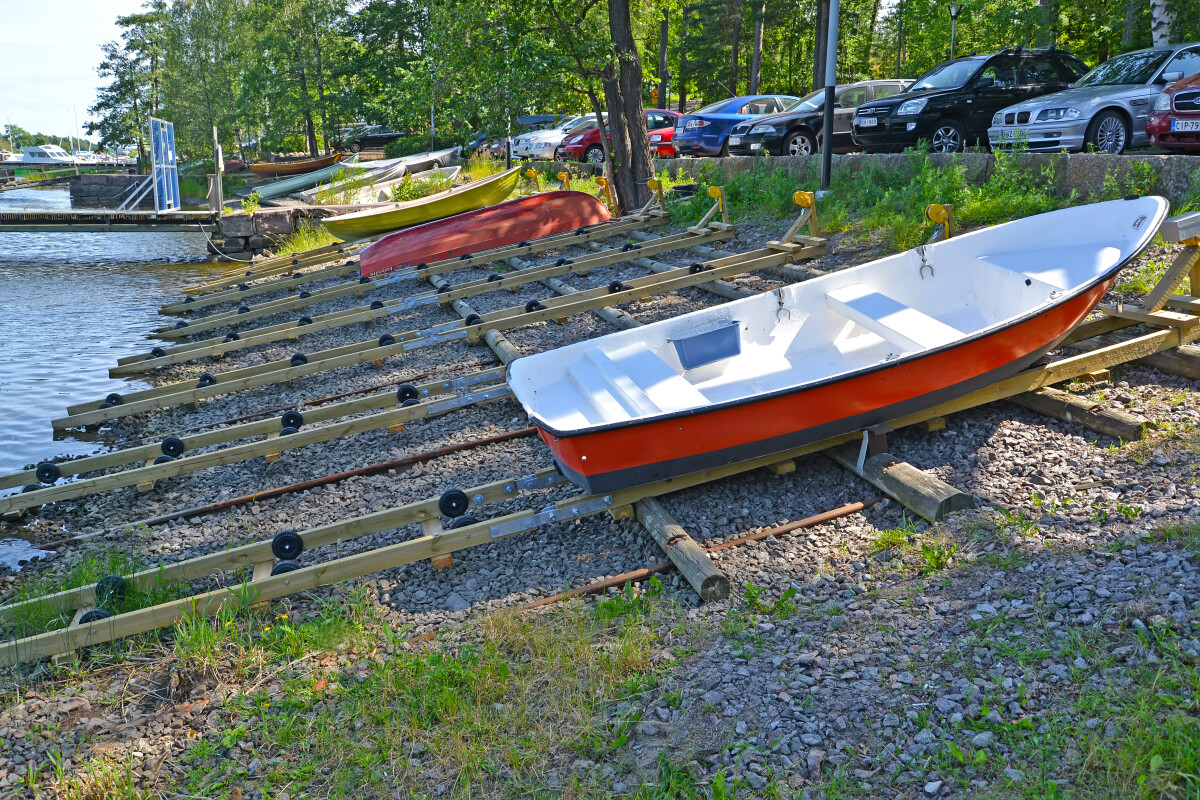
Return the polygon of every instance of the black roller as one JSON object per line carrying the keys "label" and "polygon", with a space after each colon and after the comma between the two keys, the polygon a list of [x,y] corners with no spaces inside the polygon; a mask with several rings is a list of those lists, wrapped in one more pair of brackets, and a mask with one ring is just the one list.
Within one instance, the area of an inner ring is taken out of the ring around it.
{"label": "black roller", "polygon": [[281,561],[293,561],[299,557],[305,548],[302,537],[293,530],[282,530],[273,537],[271,548],[275,557]]}
{"label": "black roller", "polygon": [[359,278],[359,283],[362,284],[370,283],[372,279],[371,278],[366,276],[363,276]]}
{"label": "black roller", "polygon": [[280,436],[287,436],[295,434],[299,432],[298,428],[292,427],[283,427],[280,432]]}
{"label": "black roller", "polygon": [[166,351],[160,347],[155,347],[150,351],[149,358],[158,358],[166,356]]}
{"label": "black roller", "polygon": [[410,384],[402,384],[397,391],[397,400],[402,402],[403,401],[411,399],[418,399],[420,395],[418,389],[414,386]]}
{"label": "black roller", "polygon": [[530,245],[532,243],[528,240],[523,240],[518,242],[516,246],[521,247],[526,247]]}
{"label": "black roller", "polygon": [[446,529],[455,529],[477,524],[478,520],[471,515],[466,514],[451,521],[446,527]]}
{"label": "black roller", "polygon": [[279,575],[292,572],[300,569],[300,565],[296,561],[285,560],[275,564],[271,571],[271,576]]}
{"label": "black roller", "polygon": [[401,407],[409,407],[419,405],[420,401],[417,399],[413,398],[402,401],[400,404]]}
{"label": "black roller", "polygon": [[281,426],[285,428],[293,428],[298,429],[303,426],[305,420],[303,416],[299,411],[293,410],[288,410],[281,416]]}
{"label": "black roller", "polygon": [[188,323],[181,320],[176,323],[174,327],[176,330],[183,329],[188,327]]}
{"label": "black roller", "polygon": [[94,597],[97,607],[101,609],[112,609],[117,607],[125,600],[127,593],[127,581],[120,575],[111,574],[103,577],[95,584]]}
{"label": "black roller", "polygon": [[218,379],[211,373],[205,371],[199,378],[197,382],[197,388],[202,388],[216,384]]}
{"label": "black roller", "polygon": [[58,466],[52,462],[46,461],[40,463],[36,466],[35,473],[38,481],[43,484],[54,484],[61,476],[61,472]]}
{"label": "black roller", "polygon": [[641,246],[633,243],[626,243],[621,250],[623,252],[627,252],[639,250]]}
{"label": "black roller", "polygon": [[160,449],[162,453],[173,458],[182,454],[186,449],[185,444],[182,439],[176,436],[168,436],[161,442]]}
{"label": "black roller", "polygon": [[459,255],[459,260],[462,261],[470,260],[473,256],[469,253]]}
{"label": "black roller", "polygon": [[527,313],[542,310],[546,307],[537,300],[532,300],[527,302],[525,306],[525,310]]}
{"label": "black roller", "polygon": [[581,227],[575,230],[575,235],[584,235],[590,233],[590,229],[586,227]]}
{"label": "black roller", "polygon": [[231,332],[223,338],[223,343],[228,343],[240,340],[240,335],[236,332]]}
{"label": "black roller", "polygon": [[297,326],[303,326],[308,325],[312,323],[312,317],[305,315],[300,317],[297,321]]}
{"label": "black roller", "polygon": [[297,279],[301,278],[302,274],[300,272],[296,271],[290,277],[293,279]]}
{"label": "black roller", "polygon": [[572,259],[564,257],[560,257],[555,263],[556,266],[570,265],[574,263]]}
{"label": "black roller", "polygon": [[384,308],[384,304],[381,300],[376,300],[371,303],[370,308],[372,310],[378,310]]}
{"label": "black roller", "polygon": [[472,313],[467,316],[464,320],[464,323],[469,326],[479,324],[483,322],[482,318],[478,314]]}
{"label": "black roller", "polygon": [[111,403],[106,402],[101,404],[98,408],[102,410],[111,408],[113,407]]}
{"label": "black roller", "polygon": [[118,406],[123,404],[123,398],[121,394],[115,392],[108,394],[105,398],[105,402],[113,406]]}
{"label": "black roller", "polygon": [[32,492],[44,487],[39,483],[34,484],[28,484],[23,487],[21,492],[22,494]]}
{"label": "black roller", "polygon": [[697,274],[703,271],[703,266],[699,263],[694,263],[689,266],[689,274]]}
{"label": "black roller", "polygon": [[292,262],[291,260],[291,265],[296,266],[294,265],[299,265],[300,262],[298,258],[293,257]]}
{"label": "black roller", "polygon": [[302,299],[307,299],[311,297],[311,293],[307,291],[303,291],[299,293],[299,298]]}
{"label": "black roller", "polygon": [[490,282],[497,282],[503,279],[499,274],[493,273],[488,276],[487,281]]}
{"label": "black roller", "polygon": [[337,248],[336,252],[339,254],[343,254],[345,251],[344,245],[339,245]]}
{"label": "black roller", "polygon": [[437,290],[438,294],[450,292],[453,289],[452,284],[448,283],[443,283]]}
{"label": "black roller", "polygon": [[378,346],[382,347],[387,346],[394,345],[396,342],[395,338],[390,334],[385,334],[380,336],[378,340]]}
{"label": "black roller", "polygon": [[425,262],[419,262],[416,268],[419,269],[424,269],[428,267],[428,264]]}
{"label": "black roller", "polygon": [[246,277],[250,277],[254,274],[252,270],[247,270],[245,274]]}
{"label": "black roller", "polygon": [[186,304],[189,304],[195,302],[195,298],[192,296],[186,296],[183,302]]}
{"label": "black roller", "polygon": [[238,314],[242,314],[249,313],[252,309],[247,305],[243,304],[238,307],[237,312]]}
{"label": "black roller", "polygon": [[627,288],[620,280],[616,280],[609,283],[608,289],[610,293],[616,293],[622,291]]}
{"label": "black roller", "polygon": [[307,364],[308,360],[305,354],[297,352],[292,355],[290,359],[290,365],[294,367]]}
{"label": "black roller", "polygon": [[114,615],[106,610],[97,608],[88,611],[81,615],[79,619],[79,624],[87,624],[110,618]]}
{"label": "black roller", "polygon": [[250,286],[247,284],[238,284],[238,290],[241,291],[245,291],[249,290]]}
{"label": "black roller", "polygon": [[158,465],[169,463],[175,460],[173,457],[166,455],[159,455],[154,459],[153,464]]}
{"label": "black roller", "polygon": [[438,504],[440,512],[448,517],[455,518],[459,517],[466,513],[469,506],[469,498],[461,489],[449,489],[444,492],[439,499]]}

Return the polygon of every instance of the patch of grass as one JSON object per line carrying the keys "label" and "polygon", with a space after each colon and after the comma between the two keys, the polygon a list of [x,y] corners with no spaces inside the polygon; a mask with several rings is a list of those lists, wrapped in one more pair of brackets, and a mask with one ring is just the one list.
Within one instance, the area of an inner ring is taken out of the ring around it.
{"label": "patch of grass", "polygon": [[72,767],[69,774],[64,768],[61,756],[56,758],[53,750],[49,755],[51,775],[39,780],[36,764],[24,775],[24,783],[37,797],[50,797],[63,800],[140,800],[151,796],[151,792],[138,789],[133,770],[129,764],[120,764],[109,760],[97,759]]}
{"label": "patch of grass", "polygon": [[920,545],[921,558],[924,563],[922,574],[929,575],[946,569],[953,560],[954,555],[958,548],[957,544],[946,547],[935,539],[927,543],[923,542]]}
{"label": "patch of grass", "polygon": [[403,202],[422,198],[452,188],[453,184],[448,176],[434,172],[426,176],[420,173],[413,175],[408,175],[399,183],[390,188],[392,202]]}
{"label": "patch of grass", "polygon": [[255,191],[242,198],[240,203],[243,213],[252,214],[259,209],[261,199],[260,195]]}
{"label": "patch of grass", "polygon": [[915,542],[914,529],[911,525],[901,528],[895,528],[875,531],[871,535],[871,540],[869,551],[872,555],[894,549],[899,550]]}
{"label": "patch of grass", "polygon": [[488,152],[482,152],[469,158],[462,173],[472,181],[478,181],[505,171],[505,160],[501,158],[493,158]]}
{"label": "patch of grass", "polygon": [[762,598],[764,589],[748,581],[744,594],[746,604],[752,611],[779,619],[789,618],[795,614],[797,609],[796,603],[792,602],[797,593],[796,587],[789,588],[778,598],[771,602],[765,602]]}
{"label": "patch of grass", "polygon": [[354,202],[359,191],[369,184],[371,171],[364,167],[356,165],[349,165],[338,168],[332,175],[330,182],[325,189],[317,193],[314,203],[321,205],[350,204]]}
{"label": "patch of grass", "polygon": [[282,237],[273,250],[275,257],[301,253],[332,244],[336,241],[324,226],[319,224],[314,225],[307,220],[303,220],[295,231]]}

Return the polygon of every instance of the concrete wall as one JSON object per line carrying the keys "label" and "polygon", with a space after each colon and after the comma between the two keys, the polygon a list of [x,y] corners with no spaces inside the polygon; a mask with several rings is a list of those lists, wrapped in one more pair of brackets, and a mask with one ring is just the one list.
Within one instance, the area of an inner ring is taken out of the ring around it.
{"label": "concrete wall", "polygon": [[[72,200],[78,200],[94,202],[111,200],[115,202],[103,204],[114,206],[126,198],[130,187],[141,183],[147,176],[132,174],[101,174],[85,173],[70,179],[69,189]],[[140,208],[153,207],[153,193],[152,190],[138,206]]]}
{"label": "concrete wall", "polygon": [[[1200,193],[1200,159],[1191,156],[1131,155],[1079,154],[1023,154],[1018,157],[1018,167],[1034,178],[1048,169],[1052,171],[1055,189],[1064,196],[1073,191],[1083,196],[1102,187],[1106,174],[1119,179],[1132,174],[1136,164],[1147,164],[1157,178],[1154,191],[1175,203]],[[794,157],[742,157],[658,160],[656,170],[666,169],[673,177],[694,177],[714,173],[727,178],[754,169],[785,170],[801,179],[815,180],[820,168],[820,156],[798,156]],[[882,169],[914,173],[916,157],[906,154],[850,154],[833,156],[834,178],[840,173],[855,173],[865,169]],[[935,154],[930,156],[935,165],[961,164],[965,167],[968,180],[978,182],[987,180],[995,170],[994,156],[986,153],[965,153],[952,155]]]}

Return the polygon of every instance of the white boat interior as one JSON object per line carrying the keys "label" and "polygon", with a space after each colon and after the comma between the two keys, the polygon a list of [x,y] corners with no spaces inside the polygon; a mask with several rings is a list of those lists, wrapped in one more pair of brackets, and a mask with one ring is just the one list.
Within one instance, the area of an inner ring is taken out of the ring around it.
{"label": "white boat interior", "polygon": [[76,164],[76,159],[57,145],[45,145],[22,148],[22,164],[28,166],[39,166],[72,165]]}
{"label": "white boat interior", "polygon": [[990,227],[766,293],[516,360],[510,367],[509,385],[532,418],[558,434],[613,426],[804,387],[939,349],[1006,327],[1060,303],[1096,283],[1147,245],[1167,213],[1167,201],[1156,196],[1069,208]]}

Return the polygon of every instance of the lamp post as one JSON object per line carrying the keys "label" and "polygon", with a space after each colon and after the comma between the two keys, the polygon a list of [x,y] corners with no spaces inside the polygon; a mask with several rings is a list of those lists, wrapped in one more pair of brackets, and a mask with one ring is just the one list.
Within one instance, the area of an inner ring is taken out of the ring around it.
{"label": "lamp post", "polygon": [[952,61],[955,57],[956,22],[962,10],[962,3],[950,3],[948,6],[949,13],[952,21],[952,32],[950,56]]}

